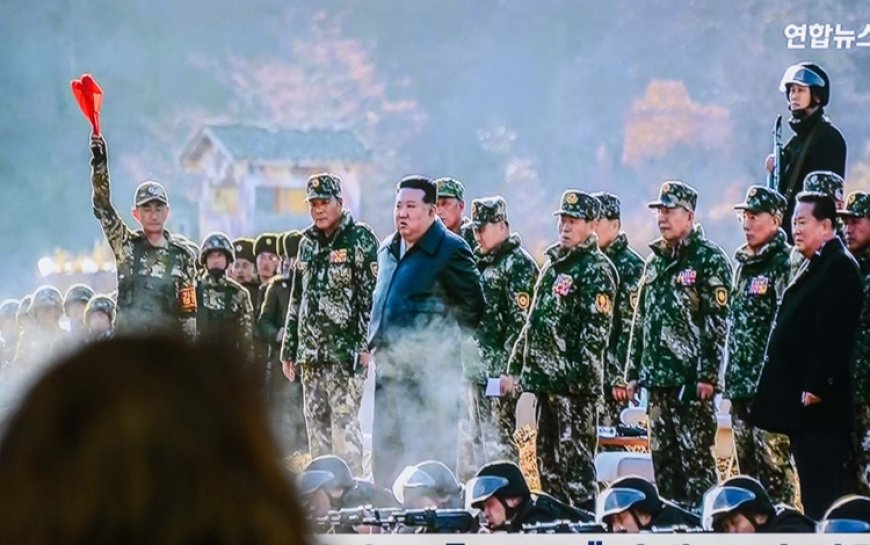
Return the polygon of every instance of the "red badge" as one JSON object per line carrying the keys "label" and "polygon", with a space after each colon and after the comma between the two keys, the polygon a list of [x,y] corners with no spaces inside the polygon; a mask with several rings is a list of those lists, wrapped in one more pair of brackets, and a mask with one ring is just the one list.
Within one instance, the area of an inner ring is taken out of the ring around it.
{"label": "red badge", "polygon": [[182,312],[196,312],[197,308],[196,293],[194,286],[183,286],[178,290],[179,310]]}

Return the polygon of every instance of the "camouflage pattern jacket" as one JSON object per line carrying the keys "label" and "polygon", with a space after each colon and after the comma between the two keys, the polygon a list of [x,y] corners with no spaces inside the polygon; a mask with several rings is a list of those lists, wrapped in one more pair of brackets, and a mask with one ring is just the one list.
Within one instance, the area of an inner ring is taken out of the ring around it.
{"label": "camouflage pattern jacket", "polygon": [[463,217],[458,233],[468,244],[471,250],[474,251],[477,247],[477,242],[474,234],[474,230],[472,220],[468,217]]}
{"label": "camouflage pattern jacket", "polygon": [[857,252],[855,257],[859,264],[863,278],[864,295],[856,343],[855,366],[855,401],[857,405],[870,405],[870,246],[862,250]]}
{"label": "camouflage pattern jacket", "polygon": [[252,346],[253,309],[248,292],[242,285],[225,276],[217,278],[205,272],[199,277],[196,290],[197,296],[197,330],[200,337],[226,340],[234,337],[237,348],[251,354]]}
{"label": "camouflage pattern jacket", "polygon": [[645,387],[673,387],[694,385],[698,382],[717,384],[719,370],[724,353],[727,325],[729,285],[732,277],[731,264],[721,248],[704,237],[700,225],[696,225],[692,232],[673,249],[661,238],[649,245],[653,252],[646,262],[640,288],[639,300],[633,321],[632,336],[626,374],[627,380],[638,380]]}
{"label": "camouflage pattern jacket", "polygon": [[509,375],[519,376],[519,389],[542,393],[590,395],[600,397],[603,392],[603,366],[612,323],[613,305],[616,295],[618,278],[613,265],[598,248],[595,235],[569,251],[556,244],[547,250],[548,260],[540,273],[529,312],[529,317],[520,334],[509,361]]}
{"label": "camouflage pattern jacket", "polygon": [[271,360],[277,364],[281,349],[281,343],[278,339],[278,334],[284,327],[291,294],[292,282],[280,274],[271,279],[265,287],[262,303],[257,315],[254,334],[257,340],[268,345],[271,349]]}
{"label": "camouflage pattern jacket", "polygon": [[605,373],[605,384],[611,384],[621,379],[624,371],[631,331],[632,316],[637,303],[638,289],[644,266],[644,261],[640,254],[629,246],[629,242],[626,233],[620,233],[614,241],[603,251],[615,266],[618,276],[618,289],[614,306],[613,321],[610,338],[608,344]]}
{"label": "camouflage pattern jacket", "polygon": [[729,319],[728,350],[724,394],[726,398],[734,399],[752,398],[759,378],[766,348],[777,306],[788,283],[790,271],[789,258],[790,248],[785,231],[780,230],[772,240],[755,253],[745,244],[735,252],[736,269],[732,288]]}
{"label": "camouflage pattern jacket", "polygon": [[192,338],[196,335],[196,319],[195,262],[196,258],[184,244],[166,232],[167,246],[155,247],[149,244],[143,232],[130,230],[110,201],[110,185],[107,164],[103,162],[92,167],[93,209],[116,260],[118,286],[116,328],[120,332],[169,329],[183,332]]}
{"label": "camouflage pattern jacket", "polygon": [[338,229],[329,240],[320,229],[312,225],[304,233],[299,245],[298,257],[293,276],[292,289],[286,320],[281,359],[302,363],[327,363],[352,364],[357,353],[367,352],[367,333],[371,314],[372,300],[377,274],[377,252],[379,241],[370,227],[364,223],[356,222],[349,211],[344,210]]}
{"label": "camouflage pattern jacket", "polygon": [[511,234],[507,240],[487,254],[481,254],[478,248],[474,251],[481,277],[481,281],[485,299],[487,303],[476,335],[483,363],[482,376],[484,383],[486,377],[498,377],[506,372],[508,360],[516,340],[527,318],[536,279],[538,275],[538,268],[532,257],[521,246],[521,240],[518,234]]}

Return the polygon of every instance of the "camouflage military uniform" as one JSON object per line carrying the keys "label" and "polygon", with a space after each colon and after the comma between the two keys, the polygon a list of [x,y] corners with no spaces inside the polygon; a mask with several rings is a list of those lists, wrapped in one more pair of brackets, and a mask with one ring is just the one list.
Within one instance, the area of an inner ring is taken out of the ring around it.
{"label": "camouflage military uniform", "polygon": [[291,453],[297,451],[308,452],[308,440],[303,411],[304,401],[301,381],[299,376],[293,383],[288,383],[281,370],[280,352],[284,326],[291,295],[292,280],[279,275],[270,280],[266,286],[262,305],[256,321],[255,335],[260,342],[269,345],[271,357],[270,365],[273,369],[270,386],[271,390],[270,397],[281,404],[280,432],[282,443],[286,443]]}
{"label": "camouflage military uniform", "polygon": [[198,305],[197,320],[197,329],[202,338],[236,338],[236,345],[239,349],[250,352],[252,344],[253,318],[253,310],[247,290],[238,283],[225,276],[215,277],[206,272],[201,275],[197,284],[197,301]]}
{"label": "camouflage military uniform", "polygon": [[[650,447],[657,484],[661,495],[688,506],[694,505],[705,491],[716,482],[715,461],[712,454],[716,425],[712,401],[699,401],[696,396],[697,382],[716,384],[725,344],[729,285],[732,274],[730,263],[721,248],[705,238],[697,224],[692,232],[675,247],[670,247],[663,238],[650,244],[653,253],[646,261],[634,322],[626,375],[629,380],[637,380],[649,390]],[[698,197],[694,189],[680,182],[665,182],[659,200],[649,206],[682,207],[693,211]]]}
{"label": "camouflage military uniform", "polygon": [[[464,202],[464,185],[458,180],[448,177],[444,177],[433,181],[436,185],[436,198],[454,198]],[[468,244],[473,251],[476,248],[477,244],[474,234],[473,224],[471,218],[467,217],[462,217],[459,229],[457,232]]]}
{"label": "camouflage military uniform", "polygon": [[[53,286],[42,286],[35,291],[29,309],[29,313],[34,319],[33,325],[23,330],[20,335],[13,363],[13,374],[21,377],[42,366],[61,355],[62,351],[70,346],[71,335],[61,328],[58,321],[63,312],[62,303],[63,298],[60,292]],[[37,320],[40,309],[55,310],[57,318],[50,323],[41,323]]]}
{"label": "camouflage military uniform", "polygon": [[[758,478],[776,501],[795,506],[797,489],[797,474],[790,457],[788,436],[753,427],[748,420],[749,412],[761,369],[768,339],[778,303],[788,282],[790,248],[785,231],[780,229],[773,238],[756,251],[744,243],[735,253],[736,268],[732,288],[729,320],[730,324],[727,346],[727,365],[724,378],[724,397],[732,401],[732,427],[740,472]],[[764,212],[781,218],[785,211],[787,200],[779,194],[762,186],[751,186],[744,202],[734,208],[758,213]]]}
{"label": "camouflage military uniform", "polygon": [[[855,352],[855,394],[856,426],[854,452],[847,465],[850,475],[847,475],[847,492],[865,495],[870,494],[870,245],[855,252],[854,256],[859,263],[864,281],[864,302],[861,313]],[[870,193],[861,191],[852,193],[847,197],[845,209],[838,215],[845,216],[870,218]]]}
{"label": "camouflage military uniform", "polygon": [[[618,275],[618,289],[614,305],[613,320],[605,365],[605,385],[610,385],[622,378],[628,351],[628,344],[631,332],[631,321],[637,301],[639,283],[643,271],[644,261],[640,254],[629,245],[628,237],[624,232],[620,232],[610,245],[602,251],[613,263]],[[605,407],[600,424],[606,426],[614,426],[620,423],[620,413],[625,404],[616,401],[609,393],[604,392]],[[602,217],[608,219],[619,219],[621,215],[621,201],[614,195],[604,192],[593,194],[602,204]]]}
{"label": "camouflage military uniform", "polygon": [[[365,374],[355,364],[359,353],[367,353],[367,335],[377,271],[377,249],[380,242],[367,224],[355,221],[349,210],[345,210],[335,233],[329,238],[314,225],[305,230],[299,247],[286,323],[281,360],[294,362],[301,366],[305,405],[305,416],[312,458],[335,452],[344,458],[358,475],[362,472],[362,434],[358,418]],[[333,175],[313,175],[307,182],[307,199],[340,197],[341,193],[340,179]],[[333,435],[339,436],[339,444],[333,444]]]}
{"label": "camouflage military uniform", "polygon": [[[483,463],[504,459],[516,460],[518,456],[514,439],[516,399],[509,397],[485,397],[486,381],[490,378],[497,379],[507,371],[507,362],[516,339],[527,318],[538,270],[533,258],[522,248],[519,234],[512,234],[505,241],[484,255],[478,246],[475,252],[484,294],[487,304],[476,335],[480,354],[481,368],[478,376],[465,376],[468,380],[464,412],[460,425],[466,434],[475,434],[482,453],[474,467],[470,469],[472,476]],[[506,201],[499,196],[475,200],[472,205],[472,216],[475,223],[480,226],[507,221]],[[465,436],[463,443],[472,443]]]}
{"label": "camouflage military uniform", "polygon": [[[142,231],[130,231],[110,201],[110,183],[104,142],[100,141],[100,146],[95,146],[92,164],[93,209],[116,260],[118,289],[117,330],[121,332],[166,330],[183,332],[193,338],[196,332],[195,256],[180,242],[174,239],[167,231],[164,235],[168,244],[163,247],[152,247]],[[138,186],[133,204],[138,206],[152,201],[168,202],[165,189],[157,182],[147,181]]]}
{"label": "camouflage military uniform", "polygon": [[[540,456],[542,488],[557,497],[579,504],[590,498],[595,492],[594,458],[597,446],[597,417],[603,407],[603,370],[617,288],[616,271],[598,247],[595,234],[571,250],[556,244],[547,250],[548,259],[539,276],[528,316],[510,358],[509,375],[519,376],[518,390],[535,392],[543,412],[539,425],[537,451]],[[601,203],[588,194],[577,191],[566,191],[562,199],[562,208],[557,213],[591,221],[599,217]]]}

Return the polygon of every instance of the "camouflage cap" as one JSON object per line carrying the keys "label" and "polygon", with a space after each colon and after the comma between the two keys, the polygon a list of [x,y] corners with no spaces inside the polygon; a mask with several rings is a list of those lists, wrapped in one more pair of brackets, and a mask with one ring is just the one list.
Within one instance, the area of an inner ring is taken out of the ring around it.
{"label": "camouflage cap", "polygon": [[472,200],[471,218],[473,227],[478,228],[482,227],[486,224],[503,222],[507,222],[507,204],[505,199],[500,196],[492,196]]}
{"label": "camouflage cap", "polygon": [[457,179],[449,177],[442,177],[434,181],[436,188],[436,198],[455,198],[464,202],[464,185]]}
{"label": "camouflage cap", "polygon": [[837,212],[838,215],[843,216],[857,218],[870,218],[870,193],[863,191],[857,191],[849,194],[846,200],[845,207],[844,209]]}
{"label": "camouflage cap", "polygon": [[63,301],[64,308],[75,302],[84,303],[86,304],[95,294],[94,290],[89,285],[78,283],[80,284],[74,284],[68,288]]}
{"label": "camouflage cap", "polygon": [[302,236],[302,231],[298,230],[292,230],[284,233],[282,244],[284,255],[290,258],[296,257],[298,253],[298,249]]}
{"label": "camouflage cap", "polygon": [[17,313],[20,306],[20,301],[13,299],[5,299],[0,305],[0,319],[15,319]]}
{"label": "camouflage cap", "polygon": [[324,172],[310,176],[306,183],[306,200],[319,199],[341,198],[341,179],[336,175]]}
{"label": "camouflage cap", "polygon": [[152,180],[148,180],[139,184],[135,192],[134,205],[138,207],[153,201],[157,201],[168,205],[169,203],[167,191],[163,185],[158,182]]}
{"label": "camouflage cap", "polygon": [[774,190],[764,186],[758,185],[753,185],[748,189],[743,203],[738,204],[734,206],[734,210],[746,210],[752,212],[766,212],[775,216],[781,216],[784,212],[787,205],[787,201],[781,194]]}
{"label": "camouflage cap", "polygon": [[238,238],[233,241],[233,247],[236,259],[243,259],[251,262],[255,262],[254,245],[254,240],[250,238],[241,237],[243,238]]}
{"label": "camouflage cap", "polygon": [[564,215],[589,221],[597,220],[600,216],[601,212],[601,202],[590,194],[577,190],[568,190],[563,193],[561,201],[561,208],[553,213],[555,215]]}
{"label": "camouflage cap", "polygon": [[660,190],[659,200],[648,203],[648,208],[672,208],[681,207],[689,211],[695,211],[697,203],[698,194],[695,189],[681,181],[674,180],[664,182]]}
{"label": "camouflage cap", "polygon": [[832,198],[838,202],[842,202],[844,198],[844,194],[845,180],[838,174],[831,171],[812,171],[804,178],[803,185],[803,191],[806,192],[823,194]]}
{"label": "camouflage cap", "polygon": [[278,242],[278,235],[274,233],[264,233],[255,238],[253,250],[255,257],[263,253],[269,253],[277,255],[279,253],[277,244]]}
{"label": "camouflage cap", "polygon": [[601,217],[605,219],[620,219],[621,215],[621,201],[619,197],[614,194],[607,192],[598,192],[591,195],[601,202]]}

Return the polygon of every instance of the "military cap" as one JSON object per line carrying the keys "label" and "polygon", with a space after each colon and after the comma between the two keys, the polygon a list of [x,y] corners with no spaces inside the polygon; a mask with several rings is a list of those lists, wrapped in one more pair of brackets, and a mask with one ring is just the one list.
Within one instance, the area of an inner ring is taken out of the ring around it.
{"label": "military cap", "polygon": [[832,198],[836,201],[841,202],[844,198],[844,194],[845,180],[838,174],[831,171],[812,171],[804,178],[803,187],[803,191],[810,193],[819,193]]}
{"label": "military cap", "polygon": [[341,198],[341,180],[337,175],[324,172],[312,175],[308,179],[306,183],[306,200],[319,199],[329,199],[333,197]]}
{"label": "military cap", "polygon": [[254,240],[251,238],[246,238],[239,238],[233,241],[233,246],[236,259],[244,259],[251,262],[255,262],[254,245]]}
{"label": "military cap", "polygon": [[597,199],[588,193],[577,190],[568,190],[563,193],[561,201],[561,208],[553,213],[555,215],[565,215],[579,219],[591,221],[596,220],[600,217],[601,211],[601,202]]}
{"label": "military cap", "polygon": [[153,201],[157,201],[168,205],[169,203],[167,191],[163,185],[158,182],[152,180],[148,180],[139,184],[135,192],[134,205],[138,207]]}
{"label": "military cap", "polygon": [[274,233],[263,233],[255,239],[253,247],[254,255],[257,256],[265,252],[278,255],[278,235]]}
{"label": "military cap", "polygon": [[55,308],[59,310],[63,309],[63,297],[60,292],[55,286],[45,285],[38,288],[34,293],[32,301],[30,304],[30,309],[31,315],[36,309],[43,308]]}
{"label": "military cap", "polygon": [[659,200],[648,203],[648,208],[672,208],[681,207],[689,211],[694,211],[696,207],[697,203],[698,194],[696,190],[683,182],[674,180],[664,182],[660,191]]}
{"label": "military cap", "polygon": [[290,230],[292,231],[285,232],[282,243],[284,255],[290,258],[296,257],[298,253],[298,249],[302,236],[302,232],[299,230]]}
{"label": "military cap", "polygon": [[449,177],[442,177],[434,181],[436,188],[436,198],[455,198],[459,200],[464,200],[464,185],[459,180]]}
{"label": "military cap", "polygon": [[601,202],[601,217],[605,219],[620,219],[621,215],[621,201],[619,197],[614,194],[607,192],[598,192],[591,195]]}
{"label": "military cap", "polygon": [[5,299],[0,305],[0,319],[15,319],[17,313],[20,306],[20,301],[13,299]]}
{"label": "military cap", "polygon": [[849,194],[846,200],[845,208],[837,212],[838,215],[842,216],[858,218],[870,218],[870,193],[863,191],[857,191]]}
{"label": "military cap", "polygon": [[504,198],[500,196],[483,197],[472,200],[471,217],[472,223],[474,228],[479,228],[489,223],[507,222],[507,204]]}
{"label": "military cap", "polygon": [[774,190],[764,186],[758,185],[753,185],[748,189],[743,203],[738,204],[734,206],[734,210],[746,210],[752,212],[766,212],[775,216],[781,216],[784,212],[787,205],[787,201],[781,194]]}
{"label": "military cap", "polygon": [[88,320],[93,313],[98,312],[102,312],[108,316],[114,322],[116,310],[116,303],[111,297],[104,295],[94,295],[87,304],[84,312],[85,320]]}

